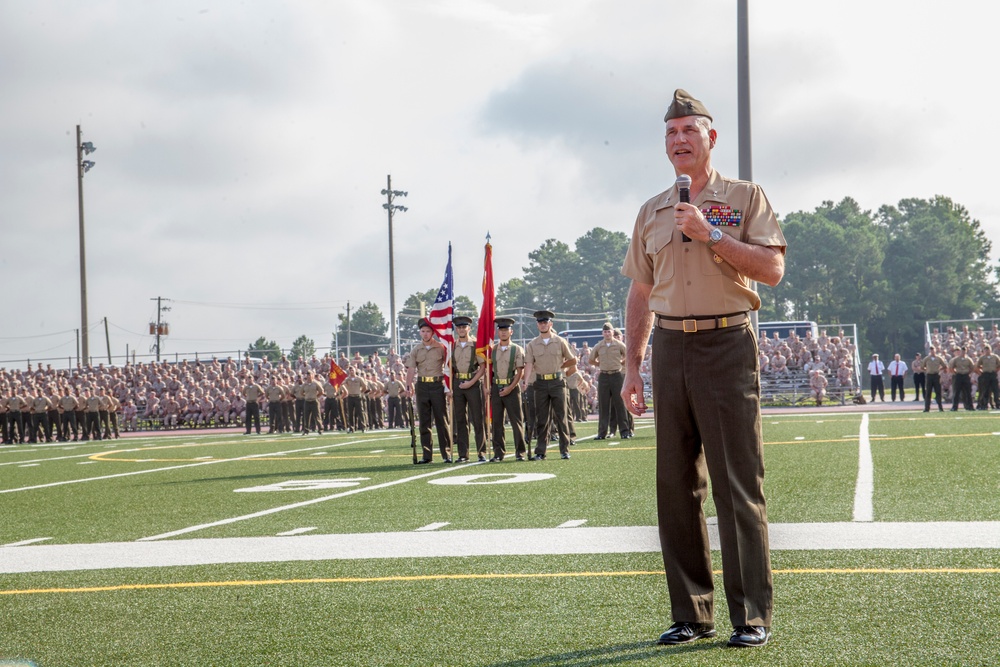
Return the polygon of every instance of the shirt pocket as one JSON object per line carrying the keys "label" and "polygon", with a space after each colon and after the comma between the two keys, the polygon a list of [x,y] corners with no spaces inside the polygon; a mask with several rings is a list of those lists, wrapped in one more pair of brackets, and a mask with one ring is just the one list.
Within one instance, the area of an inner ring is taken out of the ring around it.
{"label": "shirt pocket", "polygon": [[675,270],[672,243],[676,226],[673,215],[674,208],[658,209],[652,217],[646,221],[644,234],[646,243],[647,253],[652,261],[654,269],[654,278],[658,281],[672,278]]}

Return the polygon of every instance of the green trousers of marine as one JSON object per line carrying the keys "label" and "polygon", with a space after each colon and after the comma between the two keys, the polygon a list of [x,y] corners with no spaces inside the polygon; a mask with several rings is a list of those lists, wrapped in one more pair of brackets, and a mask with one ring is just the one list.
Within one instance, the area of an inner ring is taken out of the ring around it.
{"label": "green trousers of marine", "polygon": [[709,537],[703,510],[710,478],[717,514],[723,569],[723,582],[732,625],[771,626],[773,591],[763,479],[764,472],[760,414],[760,392],[758,352],[755,336],[748,325],[690,333],[656,328],[653,341],[653,397],[657,444],[656,485],[660,539],[674,622],[714,623],[714,586]]}

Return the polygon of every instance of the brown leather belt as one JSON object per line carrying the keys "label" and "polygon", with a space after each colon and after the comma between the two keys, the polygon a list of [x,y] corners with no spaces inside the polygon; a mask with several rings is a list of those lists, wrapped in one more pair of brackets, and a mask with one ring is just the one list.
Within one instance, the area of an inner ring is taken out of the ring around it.
{"label": "brown leather belt", "polygon": [[699,316],[689,319],[673,318],[656,314],[656,324],[659,329],[681,331],[688,333],[731,327],[743,324],[748,320],[748,315],[744,313],[715,316]]}

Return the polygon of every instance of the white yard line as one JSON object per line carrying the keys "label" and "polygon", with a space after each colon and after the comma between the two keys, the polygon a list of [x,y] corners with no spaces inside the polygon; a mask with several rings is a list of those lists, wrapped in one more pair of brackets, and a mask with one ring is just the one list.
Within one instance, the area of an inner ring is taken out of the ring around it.
{"label": "white yard line", "polygon": [[[324,445],[320,447],[314,447],[278,452],[272,452],[249,455],[240,457],[207,461],[136,471],[72,480],[68,480],[38,485],[8,489],[0,489],[0,494],[19,492],[97,481],[147,474],[151,474],[201,466],[235,462],[267,457],[285,455],[313,451],[319,449],[338,447],[365,442],[361,440],[355,440],[342,443]],[[145,449],[132,449],[128,450],[117,450],[122,452],[145,451],[150,451]],[[402,439],[409,436],[397,436],[389,439]]]}
{"label": "white yard line", "polygon": [[869,413],[863,413],[859,431],[859,461],[854,503],[853,522],[873,522],[873,492],[874,488],[873,469],[873,464],[869,432]]}
{"label": "white yard line", "polygon": [[[0,574],[39,572],[206,565],[211,564],[402,558],[527,555],[656,553],[661,550],[656,526],[590,527],[540,529],[415,531],[386,533],[307,535],[287,537],[188,539],[166,541],[0,547]],[[768,528],[771,550],[970,549],[1000,549],[1000,522],[842,523],[771,524]],[[711,549],[719,549],[718,528],[712,524],[708,528]]]}
{"label": "white yard line", "polygon": [[381,489],[458,470],[462,470],[474,465],[483,465],[477,462],[461,466],[451,467],[445,467],[435,471],[370,486],[357,488],[347,491],[287,505],[275,507],[246,515],[228,518],[216,521],[139,539],[138,542],[145,542],[156,541],[191,533],[214,527],[250,520],[284,511],[301,508],[335,499]]}

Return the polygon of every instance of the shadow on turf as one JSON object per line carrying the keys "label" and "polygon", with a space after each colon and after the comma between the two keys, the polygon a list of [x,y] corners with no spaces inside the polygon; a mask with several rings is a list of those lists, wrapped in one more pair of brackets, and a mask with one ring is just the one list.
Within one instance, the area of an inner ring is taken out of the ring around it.
{"label": "shadow on turf", "polygon": [[698,642],[693,644],[674,646],[660,646],[651,640],[582,650],[503,662],[491,663],[482,667],[526,667],[555,664],[565,667],[596,667],[602,665],[626,664],[649,659],[658,655],[679,655],[709,650],[719,650],[719,642]]}

